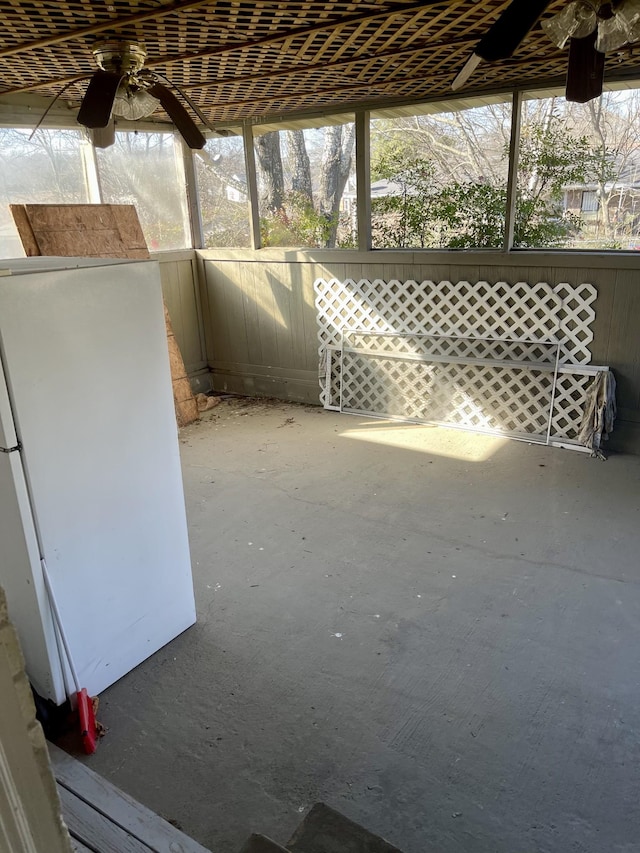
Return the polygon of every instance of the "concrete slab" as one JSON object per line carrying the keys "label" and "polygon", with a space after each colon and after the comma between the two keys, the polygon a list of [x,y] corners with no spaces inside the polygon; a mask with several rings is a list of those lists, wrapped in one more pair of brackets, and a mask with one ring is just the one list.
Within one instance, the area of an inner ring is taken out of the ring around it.
{"label": "concrete slab", "polygon": [[224,402],[207,419],[184,430],[181,437],[199,623],[103,694],[100,711],[108,732],[90,766],[211,849],[234,853],[254,831],[284,844],[312,803],[322,800],[407,853],[433,848],[442,853],[630,853],[638,849],[640,758],[640,458],[613,456],[605,463],[574,453],[457,432],[373,421],[290,405]]}

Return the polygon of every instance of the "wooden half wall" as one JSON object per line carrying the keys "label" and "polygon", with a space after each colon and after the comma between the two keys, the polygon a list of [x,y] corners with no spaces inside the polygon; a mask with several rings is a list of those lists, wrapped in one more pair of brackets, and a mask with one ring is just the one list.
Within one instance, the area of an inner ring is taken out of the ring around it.
{"label": "wooden half wall", "polygon": [[640,454],[640,255],[532,252],[497,253],[489,252],[373,252],[313,250],[304,251],[267,249],[263,250],[198,250],[202,293],[202,304],[208,361],[216,390],[249,395],[269,395],[295,401],[318,403],[318,347],[313,285],[317,277],[329,278],[476,281],[593,283],[598,291],[592,363],[612,366],[618,382],[619,421],[612,447]]}
{"label": "wooden half wall", "polygon": [[159,262],[163,296],[170,315],[174,333],[182,354],[187,374],[194,392],[205,392],[211,389],[211,375],[209,370],[205,342],[203,315],[200,300],[200,293],[197,256],[194,250],[179,250],[153,254],[150,256]]}

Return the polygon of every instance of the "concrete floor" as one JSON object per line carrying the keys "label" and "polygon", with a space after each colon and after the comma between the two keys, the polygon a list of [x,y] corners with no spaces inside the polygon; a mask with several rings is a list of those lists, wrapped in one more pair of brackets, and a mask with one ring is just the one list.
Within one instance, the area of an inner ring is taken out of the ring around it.
{"label": "concrete floor", "polygon": [[226,401],[206,421],[182,431],[181,443],[199,623],[102,695],[100,718],[110,728],[90,766],[218,853],[235,853],[252,830],[284,843],[311,804],[322,799],[409,853],[629,853],[640,849],[640,458],[613,456],[606,464],[581,454],[445,430],[371,421],[296,406]]}

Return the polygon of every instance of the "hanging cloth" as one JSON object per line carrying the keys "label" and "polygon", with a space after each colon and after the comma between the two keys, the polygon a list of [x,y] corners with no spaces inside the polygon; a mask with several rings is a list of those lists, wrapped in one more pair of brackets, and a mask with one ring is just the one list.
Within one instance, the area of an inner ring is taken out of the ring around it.
{"label": "hanging cloth", "polygon": [[602,450],[602,442],[606,441],[612,433],[617,412],[615,395],[616,387],[615,379],[610,369],[598,373],[587,393],[584,413],[578,438],[579,442],[592,450],[592,456],[605,460],[606,456]]}

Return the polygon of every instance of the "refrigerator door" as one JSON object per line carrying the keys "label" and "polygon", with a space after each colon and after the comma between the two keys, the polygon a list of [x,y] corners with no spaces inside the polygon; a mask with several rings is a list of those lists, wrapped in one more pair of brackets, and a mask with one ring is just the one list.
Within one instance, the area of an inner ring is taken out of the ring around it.
{"label": "refrigerator door", "polygon": [[15,447],[18,443],[17,435],[16,435],[12,411],[1,362],[0,360],[0,450],[8,450]]}
{"label": "refrigerator door", "polygon": [[35,663],[30,675],[32,682],[39,693],[54,698],[58,702],[64,701],[65,695],[51,616],[41,575],[39,551],[24,474],[20,452],[15,449],[18,443],[3,369],[0,363],[0,584],[6,592],[12,620],[17,627],[24,654]]}
{"label": "refrigerator door", "polygon": [[[92,694],[97,694],[196,621],[180,466],[158,266],[154,261],[5,277],[0,280],[0,344],[17,435],[23,446],[22,456],[40,547],[45,557],[81,683]],[[44,663],[27,658],[28,672]]]}
{"label": "refrigerator door", "polygon": [[41,572],[38,547],[19,453],[0,453],[0,535],[1,549],[0,582],[6,593],[10,617],[16,627],[25,658],[29,663],[29,677],[38,693],[60,704],[66,698],[53,626]]}

